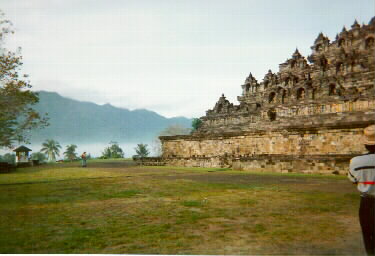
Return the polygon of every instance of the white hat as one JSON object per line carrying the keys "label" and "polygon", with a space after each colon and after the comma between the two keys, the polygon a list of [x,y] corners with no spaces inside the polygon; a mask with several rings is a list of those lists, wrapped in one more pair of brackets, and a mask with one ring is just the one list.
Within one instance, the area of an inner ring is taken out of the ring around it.
{"label": "white hat", "polygon": [[375,145],[375,125],[370,125],[364,129],[364,133],[363,144],[368,145]]}

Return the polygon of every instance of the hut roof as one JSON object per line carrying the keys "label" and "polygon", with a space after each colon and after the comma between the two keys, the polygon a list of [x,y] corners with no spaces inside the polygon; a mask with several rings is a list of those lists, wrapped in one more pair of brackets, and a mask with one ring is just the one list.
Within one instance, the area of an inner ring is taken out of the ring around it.
{"label": "hut roof", "polygon": [[32,150],[22,145],[22,146],[19,147],[13,150],[15,152],[27,152],[32,151]]}

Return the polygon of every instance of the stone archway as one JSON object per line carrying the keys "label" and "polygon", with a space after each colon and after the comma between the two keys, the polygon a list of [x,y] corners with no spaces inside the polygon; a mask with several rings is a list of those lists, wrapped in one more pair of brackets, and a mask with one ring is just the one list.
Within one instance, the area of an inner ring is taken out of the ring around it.
{"label": "stone archway", "polygon": [[273,107],[271,110],[270,108],[267,112],[267,116],[268,115],[270,121],[275,121],[277,116],[276,111]]}
{"label": "stone archway", "polygon": [[373,47],[375,43],[374,42],[374,37],[368,37],[365,41],[365,48],[368,49],[372,48]]}
{"label": "stone archway", "polygon": [[281,103],[283,104],[287,102],[287,94],[286,90],[283,90],[281,96]]}
{"label": "stone archway", "polygon": [[336,85],[334,84],[330,84],[329,87],[329,91],[328,95],[333,96],[331,95],[336,95],[337,93],[336,89]]}
{"label": "stone archway", "polygon": [[301,99],[299,100],[304,99],[305,99],[305,89],[303,88],[299,88],[297,91],[297,99]]}
{"label": "stone archway", "polygon": [[276,93],[275,92],[271,92],[269,95],[269,103],[273,103],[274,102],[276,97]]}

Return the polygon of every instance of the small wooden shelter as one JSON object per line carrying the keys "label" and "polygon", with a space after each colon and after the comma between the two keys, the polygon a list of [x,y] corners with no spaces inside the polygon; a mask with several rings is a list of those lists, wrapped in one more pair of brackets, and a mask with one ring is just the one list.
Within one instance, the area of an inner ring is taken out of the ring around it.
{"label": "small wooden shelter", "polygon": [[22,146],[19,147],[13,150],[15,153],[16,151],[16,159],[15,161],[16,165],[23,163],[29,163],[29,152],[32,151],[32,150],[22,145]]}

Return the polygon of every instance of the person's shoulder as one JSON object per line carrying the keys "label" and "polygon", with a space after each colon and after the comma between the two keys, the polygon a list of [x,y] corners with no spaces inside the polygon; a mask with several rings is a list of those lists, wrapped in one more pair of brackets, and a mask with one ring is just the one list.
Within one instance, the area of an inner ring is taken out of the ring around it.
{"label": "person's shoulder", "polygon": [[355,161],[363,157],[365,155],[361,155],[351,158],[351,161]]}
{"label": "person's shoulder", "polygon": [[365,154],[358,156],[354,157],[350,160],[350,164],[355,165],[353,164],[360,163],[365,160],[370,158],[375,157],[375,154]]}
{"label": "person's shoulder", "polygon": [[360,155],[352,158],[350,161],[350,163],[354,163],[362,160],[366,155],[364,154],[365,155]]}

